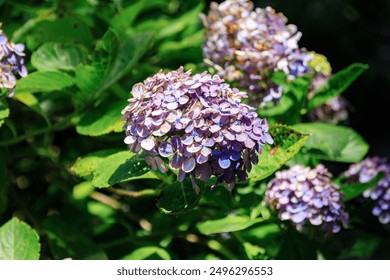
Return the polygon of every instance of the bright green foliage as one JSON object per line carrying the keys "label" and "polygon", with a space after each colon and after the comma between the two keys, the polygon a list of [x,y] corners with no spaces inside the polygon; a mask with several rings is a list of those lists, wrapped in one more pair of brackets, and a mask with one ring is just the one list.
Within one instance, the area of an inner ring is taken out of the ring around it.
{"label": "bright green foliage", "polygon": [[23,222],[16,218],[13,218],[7,222],[0,227],[0,260],[35,260],[39,259],[40,248],[39,237],[36,231],[35,231],[27,224]]}
{"label": "bright green foliage", "polygon": [[313,157],[333,161],[354,163],[362,160],[368,151],[369,147],[365,140],[355,131],[351,128],[338,125],[339,126],[323,123],[302,123],[291,126],[295,129],[310,136],[308,140],[305,143],[304,147]]}
{"label": "bright green foliage", "polygon": [[34,67],[39,70],[75,70],[80,63],[86,58],[87,52],[84,46],[76,45],[53,43],[46,43],[37,49],[33,54],[31,58],[31,62]]}
{"label": "bright green foliage", "polygon": [[249,175],[250,181],[257,181],[262,180],[266,178],[272,174],[281,167],[295,155],[301,149],[305,142],[308,137],[308,134],[302,134],[286,126],[282,125],[275,125],[270,127],[270,133],[274,139],[274,144],[269,147],[264,148],[262,153],[259,158],[259,164],[255,165]]}

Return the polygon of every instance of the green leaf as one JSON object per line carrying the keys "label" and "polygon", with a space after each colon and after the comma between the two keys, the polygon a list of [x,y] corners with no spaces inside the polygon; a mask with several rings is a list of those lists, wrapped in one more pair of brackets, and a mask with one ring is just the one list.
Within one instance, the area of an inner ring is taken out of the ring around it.
{"label": "green leaf", "polygon": [[4,122],[4,120],[8,117],[10,113],[7,103],[1,98],[0,101],[0,128]]}
{"label": "green leaf", "polygon": [[364,183],[356,183],[343,186],[340,190],[345,194],[343,201],[346,202],[355,198],[359,196],[365,191],[368,189],[375,187],[385,176],[386,175],[382,171],[378,174],[372,179],[368,182]]}
{"label": "green leaf", "polygon": [[342,93],[363,73],[369,68],[366,64],[354,63],[342,70],[331,76],[327,83],[316,91],[313,97],[309,100],[308,105],[308,111],[324,103],[331,98],[338,95]]}
{"label": "green leaf", "polygon": [[27,224],[14,217],[2,226],[0,228],[0,260],[38,260],[40,253],[40,248],[39,237],[37,233]]}
{"label": "green leaf", "polygon": [[197,226],[198,230],[203,234],[208,235],[219,233],[229,232],[233,232],[243,230],[263,220],[261,219],[252,219],[248,217],[244,216],[235,216],[231,215],[220,219],[214,220],[206,220],[208,221],[198,223]]}
{"label": "green leaf", "polygon": [[56,43],[49,42],[42,45],[32,54],[31,59],[31,63],[36,69],[41,70],[75,70],[78,65],[86,58],[87,52],[85,48],[81,46],[75,45],[64,44]]}
{"label": "green leaf", "polygon": [[7,177],[7,173],[8,175],[7,168],[7,161],[5,153],[3,150],[0,150],[0,179],[1,177],[0,184],[0,218],[4,211],[6,210],[8,198],[7,197],[7,182],[8,184]]}
{"label": "green leaf", "polygon": [[85,181],[83,182],[78,184],[73,187],[73,191],[72,194],[73,198],[77,200],[81,200],[86,198],[94,191],[95,187],[89,181]]}
{"label": "green leaf", "polygon": [[164,214],[173,215],[178,215],[186,213],[190,211],[195,208],[198,204],[203,192],[204,188],[203,187],[198,195],[193,188],[188,179],[183,182],[176,182],[165,187],[157,201],[157,206]]}
{"label": "green leaf", "polygon": [[77,45],[81,44],[89,48],[94,41],[93,40],[91,34],[86,24],[82,21],[74,17],[68,17],[52,20],[41,21],[35,24],[34,28],[30,31],[30,35],[27,36],[26,39],[28,49],[33,50],[47,42],[64,43],[64,44]]}
{"label": "green leaf", "polygon": [[261,259],[261,257],[265,255],[265,249],[256,245],[254,245],[248,242],[244,242],[243,245],[245,252],[248,257],[248,259],[252,260],[256,260]]}
{"label": "green leaf", "polygon": [[148,1],[139,1],[135,3],[130,5],[117,14],[112,18],[111,23],[112,28],[119,32],[123,32],[123,29],[132,25],[137,17],[143,12],[156,8],[162,8],[167,6],[167,1],[163,0],[150,0]]}
{"label": "green leaf", "polygon": [[77,260],[107,260],[107,257],[104,251],[84,232],[86,227],[85,225],[80,227],[76,224],[82,222],[81,218],[77,216],[77,221],[74,221],[75,217],[61,217],[61,220],[57,217],[47,217],[43,222],[43,227],[47,236],[47,239],[50,251],[54,258],[54,259],[59,260],[67,258],[71,258]]}
{"label": "green leaf", "polygon": [[301,121],[302,110],[306,101],[307,97],[308,89],[310,84],[310,80],[306,77],[302,77],[295,79],[292,81],[287,81],[287,76],[284,72],[280,71],[272,74],[271,80],[283,88],[283,96],[277,104],[269,103],[263,108],[258,109],[259,116],[269,119],[270,123],[277,123],[292,124],[297,123]]}
{"label": "green leaf", "polygon": [[81,118],[76,127],[76,130],[79,134],[93,136],[98,136],[109,133],[114,132],[119,132],[123,130],[124,123],[122,119],[121,111],[125,108],[126,104],[125,102],[121,101],[113,103],[106,101],[99,106],[93,110],[84,114]]}
{"label": "green leaf", "polygon": [[159,247],[151,246],[147,246],[149,247],[144,247],[134,250],[131,254],[127,255],[122,258],[124,260],[171,260],[171,256],[170,255],[165,249]]}
{"label": "green leaf", "polygon": [[75,174],[87,180],[91,180],[92,185],[99,188],[108,187],[117,183],[130,180],[143,179],[156,179],[158,178],[150,169],[143,158],[126,151],[117,152],[117,150],[102,150],[78,159],[71,169]]}
{"label": "green leaf", "polygon": [[92,180],[93,176],[93,173],[96,169],[98,164],[108,156],[118,152],[118,150],[116,149],[111,149],[107,150],[103,150],[92,153],[89,154],[83,157],[77,159],[77,160],[73,166],[71,166],[71,170],[78,176],[83,178],[87,180]]}
{"label": "green leaf", "polygon": [[300,133],[284,125],[276,124],[278,125],[271,125],[269,131],[272,136],[274,140],[274,144],[270,146],[265,146],[259,158],[259,163],[253,167],[249,175],[249,179],[252,181],[258,181],[263,179],[271,175],[288,161],[293,158],[295,154],[299,152],[306,140],[307,140],[308,136]]}
{"label": "green leaf", "polygon": [[76,82],[80,89],[85,92],[88,99],[90,95],[97,96],[119,80],[124,74],[132,69],[138,62],[149,48],[152,42],[153,34],[150,32],[132,35],[131,38],[122,43],[114,32],[110,28],[103,37],[97,44],[91,64],[83,64],[79,66],[76,72]]}
{"label": "green leaf", "polygon": [[363,138],[354,130],[352,128],[339,125],[335,125],[322,123],[302,123],[291,126],[295,129],[302,133],[310,134],[310,138],[305,143],[304,148],[307,149],[310,154],[320,159],[341,162],[353,163],[362,160],[368,151],[369,146]]}
{"label": "green leaf", "polygon": [[92,183],[95,187],[100,188],[108,187],[120,182],[131,180],[142,179],[157,179],[156,175],[152,172],[148,172],[151,170],[150,166],[146,163],[144,159],[138,156],[127,151],[122,151],[106,157],[98,163],[97,162],[96,167],[93,171],[93,176]]}
{"label": "green leaf", "polygon": [[16,86],[16,94],[26,93],[47,92],[62,90],[73,85],[75,81],[72,77],[65,73],[52,71],[38,71],[29,74],[28,76],[19,80]]}

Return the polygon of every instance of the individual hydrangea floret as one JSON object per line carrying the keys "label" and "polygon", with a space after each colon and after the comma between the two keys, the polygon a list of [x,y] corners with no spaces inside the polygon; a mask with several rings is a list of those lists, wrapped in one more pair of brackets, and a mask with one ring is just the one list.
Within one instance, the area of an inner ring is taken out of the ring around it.
{"label": "individual hydrangea floret", "polygon": [[368,182],[376,176],[382,171],[386,177],[382,178],[375,187],[367,190],[363,193],[363,197],[368,198],[374,201],[374,206],[372,209],[372,214],[378,217],[379,222],[383,224],[390,224],[390,166],[388,163],[386,158],[382,158],[377,156],[369,157],[356,164],[352,164],[347,171],[342,174],[347,177],[347,182],[352,183],[364,183]]}
{"label": "individual hydrangea floret", "polygon": [[252,94],[249,97],[252,103],[262,106],[271,101],[276,102],[282,97],[282,88],[271,81],[272,72],[283,71],[290,80],[303,75],[309,71],[308,63],[312,57],[304,48],[299,48],[298,44],[301,34],[295,25],[287,24],[287,18],[281,13],[276,13],[274,9],[270,7],[254,9],[253,2],[245,0],[227,0],[219,4],[212,1],[208,15],[201,14],[201,18],[206,29],[205,42],[203,46],[203,51],[206,63],[214,67],[219,75],[227,81],[235,82],[239,87],[245,89]]}
{"label": "individual hydrangea floret", "polygon": [[27,69],[24,64],[24,60],[23,58],[25,55],[24,51],[25,47],[23,44],[16,44],[12,42],[8,41],[8,37],[3,32],[2,28],[2,24],[0,21],[0,89],[5,88],[8,92],[10,97],[14,94],[17,78],[16,73],[21,77],[27,76]]}
{"label": "individual hydrangea floret", "polygon": [[229,189],[234,188],[235,178],[246,180],[253,164],[258,164],[258,155],[266,143],[272,144],[273,140],[268,131],[268,124],[266,120],[259,117],[253,108],[241,102],[241,98],[247,94],[227,85],[218,75],[213,76],[206,72],[191,75],[191,71],[184,72],[181,66],[178,70],[165,73],[162,70],[142,83],[134,85],[131,92],[133,97],[129,99],[130,104],[122,111],[125,122],[126,142],[132,152],[142,151],[148,155],[147,162],[155,169],[159,169],[163,172],[167,171],[166,161],[172,169],[179,171],[178,178],[181,182],[188,174],[192,180],[194,189],[198,190],[194,178],[206,181],[213,175],[217,176],[217,183],[226,182]]}
{"label": "individual hydrangea floret", "polygon": [[295,228],[300,231],[307,229],[309,225],[316,226],[326,232],[338,233],[342,227],[346,228],[348,223],[348,213],[344,210],[344,206],[342,200],[343,197],[337,185],[332,182],[332,176],[324,166],[320,164],[313,169],[300,165],[296,165],[287,170],[276,172],[275,178],[270,181],[266,192],[265,203],[269,205],[272,209],[276,210],[280,219],[284,221],[290,221]]}

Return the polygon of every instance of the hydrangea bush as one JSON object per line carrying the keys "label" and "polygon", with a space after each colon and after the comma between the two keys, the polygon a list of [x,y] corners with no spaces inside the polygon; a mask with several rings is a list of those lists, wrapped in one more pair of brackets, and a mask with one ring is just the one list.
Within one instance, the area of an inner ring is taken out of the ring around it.
{"label": "hydrangea bush", "polygon": [[[244,0],[227,0],[223,2],[138,0],[134,1],[114,1],[108,5],[95,1],[48,2],[41,5],[27,1],[24,7],[0,1],[0,91],[0,259],[310,259],[389,258],[389,253],[384,250],[389,232],[389,165],[381,155],[371,155],[369,144],[357,130],[347,125],[350,106],[343,94],[369,67],[356,62],[336,72],[326,57],[302,45],[298,28],[280,11]],[[29,241],[29,248],[22,252],[13,245]],[[367,243],[370,251],[360,252]],[[11,245],[8,235],[14,238]]]}

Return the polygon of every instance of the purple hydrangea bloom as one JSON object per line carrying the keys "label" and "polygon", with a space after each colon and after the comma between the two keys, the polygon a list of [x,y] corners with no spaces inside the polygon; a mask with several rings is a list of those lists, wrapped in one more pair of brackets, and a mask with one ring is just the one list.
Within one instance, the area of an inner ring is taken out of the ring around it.
{"label": "purple hydrangea bloom", "polygon": [[[323,122],[335,124],[348,120],[347,102],[345,98],[339,95],[328,100],[324,103],[316,107],[309,112],[308,116],[311,122]],[[310,99],[315,95],[315,91],[327,83],[331,75],[326,75],[320,72],[317,72],[311,82],[309,90],[308,99]]]}
{"label": "purple hydrangea bloom", "polygon": [[249,97],[252,104],[263,105],[270,101],[277,102],[282,97],[282,88],[271,81],[271,74],[278,71],[286,72],[289,81],[305,74],[310,70],[308,64],[312,57],[305,49],[299,48],[298,44],[301,34],[295,25],[287,24],[287,18],[270,7],[254,9],[253,2],[246,0],[227,0],[219,4],[212,1],[208,15],[201,14],[201,18],[206,29],[206,36],[203,51],[206,63],[214,67],[219,75],[227,81],[235,82],[240,87],[252,93]]}
{"label": "purple hydrangea bloom", "polygon": [[368,198],[374,201],[374,206],[372,209],[372,214],[378,217],[379,222],[383,224],[390,224],[390,166],[388,163],[386,158],[382,158],[375,156],[373,157],[368,157],[360,162],[355,164],[352,164],[347,171],[342,174],[347,177],[347,182],[352,183],[365,183],[369,181],[375,177],[379,172],[384,172],[385,176],[375,187],[365,191],[363,194],[363,197]]}
{"label": "purple hydrangea bloom", "polygon": [[284,221],[289,221],[297,230],[302,231],[308,228],[308,225],[317,226],[323,231],[335,233],[339,232],[342,227],[346,228],[348,223],[348,213],[344,210],[344,206],[342,202],[342,194],[339,190],[338,186],[332,182],[332,176],[324,166],[320,164],[313,169],[300,165],[296,165],[287,170],[276,172],[275,178],[270,181],[266,192],[265,203],[278,212],[278,217]]}
{"label": "purple hydrangea bloom", "polygon": [[266,119],[260,119],[253,108],[241,102],[241,97],[246,97],[246,93],[230,87],[218,75],[212,76],[207,72],[191,75],[191,71],[184,72],[181,66],[178,70],[165,73],[161,71],[144,81],[133,86],[132,93],[133,97],[129,99],[129,104],[122,112],[126,122],[125,127],[126,137],[124,141],[129,147],[132,152],[142,151],[148,155],[147,161],[154,169],[159,168],[162,172],[167,169],[166,162],[173,169],[179,171],[178,178],[181,182],[188,174],[196,191],[195,178],[205,181],[213,175],[217,176],[217,183],[226,182],[229,189],[234,187],[236,175],[240,180],[246,180],[252,164],[256,164],[263,145],[267,143],[272,144],[273,140],[268,131],[268,125]]}
{"label": "purple hydrangea bloom", "polygon": [[1,28],[2,24],[0,21],[0,89],[5,88],[9,92],[9,96],[13,96],[17,80],[16,73],[21,77],[27,76],[27,69],[24,64],[24,60],[23,58],[25,55],[24,51],[25,47],[23,44],[15,44],[12,42],[8,41],[8,38]]}

